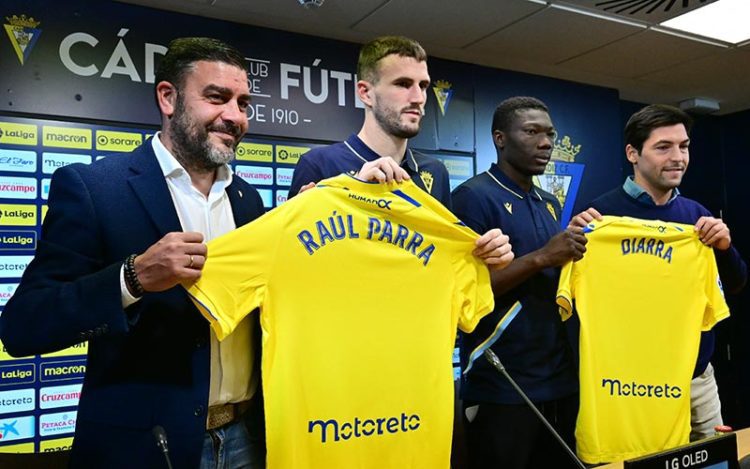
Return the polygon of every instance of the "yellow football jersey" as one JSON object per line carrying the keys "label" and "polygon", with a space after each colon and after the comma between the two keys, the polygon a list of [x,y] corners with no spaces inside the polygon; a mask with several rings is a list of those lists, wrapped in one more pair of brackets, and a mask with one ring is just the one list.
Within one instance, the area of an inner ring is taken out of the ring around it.
{"label": "yellow football jersey", "polygon": [[688,443],[690,430],[690,384],[697,357],[701,333],[729,315],[722,291],[713,251],[701,243],[693,226],[652,220],[605,216],[603,220],[589,224],[585,230],[588,241],[587,250],[582,260],[566,264],[562,271],[557,298],[564,320],[571,316],[573,300],[581,323],[580,338],[580,407],[576,429],[577,453],[587,463],[619,461]]}
{"label": "yellow football jersey", "polygon": [[362,182],[344,174],[324,181],[257,220],[208,244],[208,259],[199,282],[189,288],[189,292],[220,338],[227,336],[244,316],[260,306],[263,337],[262,373],[269,469],[303,468],[448,468],[453,420],[453,385],[452,356],[457,325],[468,332],[494,307],[487,268],[471,254],[478,235],[458,221],[446,208],[411,182],[385,185]]}

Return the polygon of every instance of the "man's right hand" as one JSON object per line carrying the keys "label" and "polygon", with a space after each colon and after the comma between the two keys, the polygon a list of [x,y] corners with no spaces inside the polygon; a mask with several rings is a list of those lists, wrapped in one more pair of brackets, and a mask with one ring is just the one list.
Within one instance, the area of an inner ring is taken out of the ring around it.
{"label": "man's right hand", "polygon": [[356,175],[357,178],[363,181],[387,183],[393,181],[402,182],[411,178],[404,169],[400,167],[398,163],[391,157],[382,157],[375,160],[365,163]]}
{"label": "man's right hand", "polygon": [[144,290],[148,292],[157,292],[166,290],[185,280],[196,280],[200,277],[207,255],[207,247],[203,242],[203,234],[196,232],[173,232],[168,234],[151,246],[142,254],[136,257],[134,261],[135,272]]}
{"label": "man's right hand", "polygon": [[561,266],[570,260],[578,261],[582,258],[586,250],[585,246],[587,240],[583,233],[582,228],[573,227],[565,230],[552,237],[545,246],[538,251],[540,265],[541,264],[544,268]]}
{"label": "man's right hand", "polygon": [[590,223],[595,220],[601,220],[602,216],[597,210],[591,207],[575,216],[569,221],[568,229],[577,227],[580,228],[584,228]]}

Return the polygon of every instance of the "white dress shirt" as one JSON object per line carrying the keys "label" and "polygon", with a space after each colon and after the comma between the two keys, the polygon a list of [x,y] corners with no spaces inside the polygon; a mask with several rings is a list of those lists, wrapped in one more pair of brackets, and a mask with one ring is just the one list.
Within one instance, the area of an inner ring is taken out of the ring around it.
{"label": "white dress shirt", "polygon": [[[232,170],[227,164],[217,169],[216,178],[207,197],[192,185],[191,179],[188,173],[160,141],[160,132],[152,138],[152,146],[167,183],[173,202],[183,230],[203,233],[205,243],[236,228],[231,205],[225,189],[232,181]],[[214,332],[210,332],[211,351],[210,366],[211,379],[209,397],[209,406],[248,400],[253,396],[257,387],[257,374],[253,368],[253,347],[260,344],[252,344],[252,322],[246,317],[235,331],[222,342],[218,341]],[[121,269],[120,277],[123,308],[139,300],[130,294],[124,280],[124,270]]]}

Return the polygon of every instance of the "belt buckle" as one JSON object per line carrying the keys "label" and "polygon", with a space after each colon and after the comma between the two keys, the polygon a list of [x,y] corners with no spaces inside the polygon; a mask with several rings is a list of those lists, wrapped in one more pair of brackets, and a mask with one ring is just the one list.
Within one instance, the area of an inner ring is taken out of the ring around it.
{"label": "belt buckle", "polygon": [[208,430],[213,430],[223,426],[232,422],[235,420],[236,411],[234,403],[209,407],[208,412],[206,428]]}

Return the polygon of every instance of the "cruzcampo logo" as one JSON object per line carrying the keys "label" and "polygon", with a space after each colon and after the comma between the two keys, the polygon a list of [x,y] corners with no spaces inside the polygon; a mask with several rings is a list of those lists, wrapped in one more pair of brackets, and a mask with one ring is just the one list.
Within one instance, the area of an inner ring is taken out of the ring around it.
{"label": "cruzcampo logo", "polygon": [[454,91],[451,88],[451,83],[443,80],[438,80],[433,87],[433,91],[436,97],[442,115],[445,116],[452,96]]}
{"label": "cruzcampo logo", "polygon": [[20,17],[15,15],[5,18],[9,22],[3,25],[19,60],[22,66],[24,64],[42,32],[42,30],[38,29],[39,21],[35,21],[33,17],[27,17],[23,13]]}

